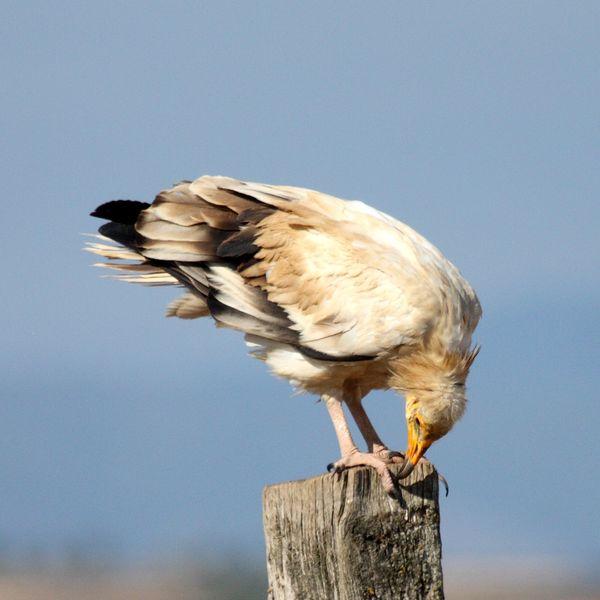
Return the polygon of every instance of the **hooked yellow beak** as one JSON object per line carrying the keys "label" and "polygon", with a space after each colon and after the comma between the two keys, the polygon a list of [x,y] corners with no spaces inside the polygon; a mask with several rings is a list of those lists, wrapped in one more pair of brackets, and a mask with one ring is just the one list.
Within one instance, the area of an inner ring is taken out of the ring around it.
{"label": "hooked yellow beak", "polygon": [[416,465],[420,459],[424,454],[431,444],[433,442],[423,440],[421,436],[421,428],[417,420],[410,420],[408,423],[408,447],[406,455],[412,464]]}
{"label": "hooked yellow beak", "polygon": [[407,419],[408,439],[408,443],[406,455],[407,460],[397,477],[402,479],[406,477],[411,473],[418,462],[432,443],[432,440],[424,439],[421,425],[417,419]]}

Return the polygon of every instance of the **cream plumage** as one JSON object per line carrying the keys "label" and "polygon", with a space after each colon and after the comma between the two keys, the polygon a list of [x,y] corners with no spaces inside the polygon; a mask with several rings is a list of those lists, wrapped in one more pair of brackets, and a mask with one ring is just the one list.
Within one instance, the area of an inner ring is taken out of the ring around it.
{"label": "cream plumage", "polygon": [[[331,466],[335,471],[363,463],[377,468],[387,492],[394,493],[394,484],[386,465],[402,461],[401,477],[406,476],[432,442],[446,433],[465,410],[465,380],[476,352],[471,349],[471,337],[482,312],[477,297],[460,273],[435,247],[408,226],[358,201],[346,201],[308,189],[243,182],[230,178],[205,176],[193,182],[183,182],[159,194],[152,204],[119,200],[100,206],[92,215],[110,220],[99,232],[119,244],[91,243],[89,250],[110,260],[102,266],[120,270],[120,279],[152,285],[181,284],[187,292],[168,307],[167,315],[190,319],[211,314],[218,324],[243,331],[254,355],[266,362],[275,374],[289,379],[297,388],[321,395],[335,426],[343,457]],[[409,440],[407,458],[389,450],[379,439],[360,402],[370,390],[392,388],[405,394]],[[368,445],[367,453],[359,452],[348,430],[341,403],[346,402]]]}

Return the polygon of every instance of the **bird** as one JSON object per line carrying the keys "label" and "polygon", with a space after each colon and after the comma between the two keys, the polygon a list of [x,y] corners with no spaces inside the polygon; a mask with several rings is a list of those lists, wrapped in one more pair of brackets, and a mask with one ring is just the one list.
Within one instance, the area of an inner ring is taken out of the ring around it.
{"label": "bird", "polygon": [[[466,380],[480,347],[472,345],[472,336],[483,312],[476,293],[459,271],[436,247],[406,224],[358,200],[345,200],[306,188],[257,183],[226,177],[205,175],[193,181],[185,180],[159,193],[152,203],[133,200],[114,200],[100,205],[90,215],[107,220],[87,249],[107,260],[96,265],[116,270],[115,278],[147,285],[172,285],[184,288],[184,293],[167,307],[167,316],[188,319],[210,316],[218,326],[242,331],[252,356],[265,362],[274,375],[288,380],[299,391],[318,395],[331,419],[340,449],[340,457],[328,465],[328,471],[338,474],[351,467],[366,466],[375,469],[387,494],[397,495],[396,484],[411,473],[433,442],[446,435],[463,414],[467,403]],[[391,451],[378,435],[362,404],[371,390],[391,390],[404,397],[408,438],[406,452]],[[366,451],[359,450],[347,423],[346,412],[351,414],[366,444]],[[399,465],[394,476],[390,465]]]}

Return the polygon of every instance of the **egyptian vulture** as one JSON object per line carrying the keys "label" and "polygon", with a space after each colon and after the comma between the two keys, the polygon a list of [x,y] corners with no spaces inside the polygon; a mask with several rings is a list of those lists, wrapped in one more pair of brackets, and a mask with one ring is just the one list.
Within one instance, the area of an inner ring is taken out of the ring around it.
{"label": "egyptian vulture", "polygon": [[[328,467],[335,472],[363,464],[377,469],[386,492],[395,495],[395,484],[387,465],[401,462],[399,479],[406,477],[434,441],[445,435],[462,415],[466,406],[465,381],[478,349],[471,348],[472,335],[482,313],[475,291],[438,249],[405,224],[358,201],[347,201],[308,189],[245,182],[225,177],[204,176],[194,181],[184,181],[158,194],[153,203],[119,200],[102,204],[91,215],[110,221],[99,228],[101,241],[89,244],[90,251],[109,260],[100,265],[120,271],[119,279],[151,285],[180,285],[186,292],[168,306],[167,315],[188,319],[211,315],[218,325],[242,331],[253,355],[265,362],[276,375],[288,379],[297,389],[319,395],[331,416],[342,456]],[[389,450],[379,437],[362,406],[362,400],[371,390],[391,388],[405,396],[408,448],[405,455]],[[368,452],[359,451],[348,428],[342,404],[348,408],[366,442]]]}

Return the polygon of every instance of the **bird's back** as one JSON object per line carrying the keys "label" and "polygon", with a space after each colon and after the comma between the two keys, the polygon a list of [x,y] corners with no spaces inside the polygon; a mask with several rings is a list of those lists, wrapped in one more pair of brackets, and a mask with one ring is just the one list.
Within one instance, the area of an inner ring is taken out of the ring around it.
{"label": "bird's back", "polygon": [[89,250],[110,260],[105,265],[122,270],[122,279],[154,285],[182,284],[188,291],[170,306],[167,314],[189,319],[210,314],[220,325],[243,331],[259,356],[266,359],[276,372],[307,388],[330,385],[329,379],[370,371],[395,349],[416,346],[436,334],[443,345],[467,349],[481,312],[473,289],[438,250],[408,226],[360,202],[346,201],[308,189],[250,183],[222,177],[203,177],[193,182],[183,182],[159,194],[152,204],[121,201],[104,204],[92,214],[111,221],[100,228],[100,233],[128,249],[96,243]]}

